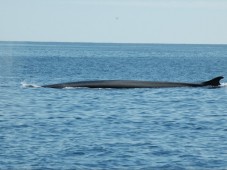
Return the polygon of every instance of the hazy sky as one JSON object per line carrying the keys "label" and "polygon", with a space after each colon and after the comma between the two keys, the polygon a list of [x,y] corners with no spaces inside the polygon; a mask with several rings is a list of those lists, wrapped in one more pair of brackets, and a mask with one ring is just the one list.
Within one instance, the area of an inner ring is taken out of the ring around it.
{"label": "hazy sky", "polygon": [[13,41],[46,41],[81,42],[93,42],[148,43],[198,43],[221,44],[227,44],[227,0],[0,0],[0,41],[10,40]]}

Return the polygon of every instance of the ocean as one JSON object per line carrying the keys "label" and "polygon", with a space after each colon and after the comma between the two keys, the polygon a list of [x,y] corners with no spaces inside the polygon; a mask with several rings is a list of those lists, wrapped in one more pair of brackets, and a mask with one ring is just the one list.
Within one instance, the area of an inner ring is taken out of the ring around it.
{"label": "ocean", "polygon": [[[0,169],[98,169],[143,169],[192,170],[196,169],[203,170],[222,170],[227,169],[227,57],[227,45],[198,45],[176,44],[135,44],[89,43],[60,43],[38,42],[0,42]],[[200,88],[182,87],[178,88],[126,89],[94,89],[84,88],[62,89],[40,88],[41,85],[74,81],[93,80],[110,80],[114,79],[159,81],[194,82],[206,81],[217,76],[225,76],[220,88]],[[36,86],[32,88],[28,85]]]}

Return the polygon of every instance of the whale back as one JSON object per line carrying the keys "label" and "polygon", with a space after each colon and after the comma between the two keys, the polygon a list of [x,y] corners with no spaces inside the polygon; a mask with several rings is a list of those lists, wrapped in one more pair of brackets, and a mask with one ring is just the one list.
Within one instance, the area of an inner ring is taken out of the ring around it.
{"label": "whale back", "polygon": [[200,83],[192,83],[172,82],[160,82],[146,81],[126,80],[105,80],[85,81],[72,82],[56,84],[46,85],[41,86],[43,87],[50,88],[54,88],[79,87],[98,88],[154,88],[181,87],[201,87],[205,86],[218,87],[220,84],[220,80],[224,78],[223,76],[220,76],[207,81]]}

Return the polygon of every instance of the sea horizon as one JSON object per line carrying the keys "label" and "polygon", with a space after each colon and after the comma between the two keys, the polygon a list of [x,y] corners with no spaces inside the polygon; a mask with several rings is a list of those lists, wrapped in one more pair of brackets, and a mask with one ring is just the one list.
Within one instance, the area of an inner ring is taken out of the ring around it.
{"label": "sea horizon", "polygon": [[147,42],[102,42],[96,41],[98,42],[93,41],[89,42],[89,41],[57,41],[48,41],[42,40],[44,41],[30,40],[0,40],[0,42],[4,43],[60,43],[67,43],[72,44],[76,43],[85,44],[120,44],[124,45],[124,44],[128,45],[132,44],[133,46],[134,44],[141,45],[227,45],[227,43],[185,43],[165,42]]}

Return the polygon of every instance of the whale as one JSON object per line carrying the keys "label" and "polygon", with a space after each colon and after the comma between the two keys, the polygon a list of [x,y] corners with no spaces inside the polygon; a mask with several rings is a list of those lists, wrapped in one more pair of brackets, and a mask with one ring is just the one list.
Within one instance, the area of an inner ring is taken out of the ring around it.
{"label": "whale", "polygon": [[130,80],[101,80],[85,81],[69,82],[56,84],[44,85],[40,87],[49,88],[55,88],[59,89],[66,88],[163,88],[182,87],[220,87],[220,80],[224,78],[223,76],[219,76],[210,80],[198,83],[177,82],[170,82],[154,81],[150,81]]}

